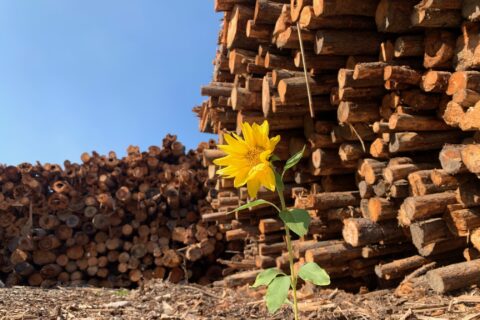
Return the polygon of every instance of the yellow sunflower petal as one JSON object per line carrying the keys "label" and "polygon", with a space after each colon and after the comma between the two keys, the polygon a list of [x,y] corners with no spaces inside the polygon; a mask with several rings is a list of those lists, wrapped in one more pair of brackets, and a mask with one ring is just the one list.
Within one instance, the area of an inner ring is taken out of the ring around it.
{"label": "yellow sunflower petal", "polygon": [[256,180],[260,181],[261,185],[272,191],[275,191],[275,175],[273,169],[270,165],[271,164],[266,164],[262,166],[256,166],[257,170],[256,169],[255,175],[252,175],[252,180]]}
{"label": "yellow sunflower petal", "polygon": [[252,179],[254,180],[249,180],[247,183],[247,187],[248,193],[250,198],[256,198],[258,191],[260,188],[260,181],[256,179]]}
{"label": "yellow sunflower petal", "polygon": [[[230,151],[225,150],[223,151],[234,153],[242,154],[248,151],[248,147],[243,140],[244,139],[238,139],[231,135],[227,134],[223,136],[228,145],[227,146]],[[226,145],[222,145],[223,148]]]}
{"label": "yellow sunflower petal", "polygon": [[221,169],[217,170],[217,174],[219,174],[225,176],[235,176],[237,174],[238,170],[239,169],[233,166],[228,166]]}
{"label": "yellow sunflower petal", "polygon": [[230,155],[241,156],[245,153],[239,148],[235,146],[231,145],[219,145],[216,147],[221,150]]}
{"label": "yellow sunflower petal", "polygon": [[238,188],[246,184],[249,170],[248,169],[244,169],[237,172],[236,177],[235,175],[234,186],[236,188]]}
{"label": "yellow sunflower petal", "polygon": [[241,127],[243,136],[247,145],[251,147],[255,146],[255,139],[254,137],[252,128],[249,123],[245,122],[241,124]]}
{"label": "yellow sunflower petal", "polygon": [[273,154],[273,152],[276,147],[276,146],[279,142],[281,138],[281,137],[282,136],[278,135],[274,137],[269,140],[270,147],[269,145],[269,147],[272,152]]}
{"label": "yellow sunflower petal", "polygon": [[275,183],[275,175],[272,168],[270,167],[264,171],[264,178],[262,181],[262,185],[264,186],[271,191],[275,191],[276,184]]}
{"label": "yellow sunflower petal", "polygon": [[252,127],[253,132],[256,143],[257,146],[264,149],[268,149],[269,147],[269,141],[268,134],[266,135],[263,127],[255,123],[254,123]]}
{"label": "yellow sunflower petal", "polygon": [[215,159],[213,161],[214,164],[220,166],[226,166],[230,164],[233,159],[234,158],[230,155],[228,155],[226,156],[221,158]]}
{"label": "yellow sunflower petal", "polygon": [[246,143],[244,139],[240,136],[234,132],[231,133],[231,134],[235,139],[241,143],[246,145]]}
{"label": "yellow sunflower petal", "polygon": [[221,170],[217,171],[217,175],[218,174],[227,179],[233,179],[236,177],[232,175],[225,174],[221,171],[219,171]]}
{"label": "yellow sunflower petal", "polygon": [[268,121],[265,120],[260,127],[261,127],[262,131],[262,133],[263,135],[268,137],[269,133],[269,125]]}
{"label": "yellow sunflower petal", "polygon": [[233,165],[241,167],[248,166],[249,166],[249,164],[248,160],[244,155],[232,154],[228,154],[228,155],[222,158],[216,160],[224,159],[227,158],[228,162],[226,162],[223,160],[219,161],[224,163],[225,164],[221,164],[225,166],[228,165]]}
{"label": "yellow sunflower petal", "polygon": [[262,172],[268,164],[269,163],[265,163],[261,162],[250,169],[248,175],[247,179],[250,180],[256,179],[258,174]]}
{"label": "yellow sunflower petal", "polygon": [[259,159],[260,157],[260,161],[264,163],[269,161],[270,155],[271,157],[271,151],[269,150],[267,150],[261,153]]}

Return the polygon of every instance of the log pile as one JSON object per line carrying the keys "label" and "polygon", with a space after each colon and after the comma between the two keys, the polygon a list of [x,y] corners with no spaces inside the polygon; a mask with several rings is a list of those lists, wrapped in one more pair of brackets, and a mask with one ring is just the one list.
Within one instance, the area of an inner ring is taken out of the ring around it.
{"label": "log pile", "polygon": [[184,147],[175,137],[169,135],[163,141],[163,147],[152,146],[142,153],[137,146],[129,146],[127,157],[119,158],[112,152],[105,156],[95,152],[82,154],[80,164],[65,161],[63,167],[55,164],[25,163],[15,166],[0,165],[0,279],[8,286],[23,284],[46,287],[58,285],[89,285],[109,287],[131,287],[146,279],[164,278],[176,283],[187,277],[205,283],[215,280],[220,272],[215,263],[218,254],[223,252],[223,235],[216,226],[200,221],[200,214],[212,211],[210,205],[205,199],[209,189],[207,174],[201,163],[202,150],[209,147],[207,143],[201,144],[197,150],[185,154]]}
{"label": "log pile", "polygon": [[[214,61],[213,82],[202,88],[202,94],[209,99],[193,110],[199,117],[200,131],[218,134],[222,144],[224,131],[239,131],[241,122],[260,123],[267,118],[273,133],[283,136],[277,152],[283,161],[307,144],[305,158],[286,179],[290,206],[308,209],[313,219],[309,234],[294,243],[298,264],[314,261],[325,267],[334,280],[333,285],[355,290],[362,286],[381,286],[395,283],[417,268],[434,262],[439,266],[477,258],[480,247],[480,183],[477,177],[480,173],[480,64],[479,1],[401,0],[365,0],[361,1],[329,0],[215,0],[215,10],[223,13],[223,22],[219,35],[219,45]],[[236,190],[228,179],[216,179],[216,197],[212,202],[215,212],[203,215],[203,221],[214,222],[225,236],[229,252],[234,252],[227,272],[243,271],[223,280],[228,285],[245,283],[255,277],[255,269],[275,266],[285,269],[287,262],[280,221],[270,209],[262,208],[231,214],[230,210],[248,201],[245,190]],[[211,161],[223,155],[217,150],[205,150],[204,157],[211,179],[215,179],[215,169]],[[448,279],[449,283],[473,284],[469,265],[465,271]],[[449,269],[430,276],[432,287],[452,289],[449,285],[438,284],[444,275],[453,276]],[[313,110],[309,109],[307,83],[311,91]],[[275,202],[276,196],[266,192],[259,195]],[[306,50],[302,56],[300,40]]]}

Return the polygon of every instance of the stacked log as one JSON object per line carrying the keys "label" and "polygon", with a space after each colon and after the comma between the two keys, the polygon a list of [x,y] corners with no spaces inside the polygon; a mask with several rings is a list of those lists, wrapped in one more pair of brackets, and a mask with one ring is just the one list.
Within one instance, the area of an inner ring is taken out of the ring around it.
{"label": "stacked log", "polygon": [[113,152],[103,156],[95,152],[82,154],[80,164],[65,161],[64,165],[23,163],[17,166],[0,166],[0,279],[9,286],[21,284],[46,287],[58,285],[88,285],[110,287],[129,287],[151,278],[167,279],[175,283],[187,278],[204,283],[215,280],[219,273],[215,260],[223,251],[222,235],[217,226],[200,221],[200,214],[212,211],[210,204],[206,201],[208,189],[207,171],[202,166],[202,150],[209,147],[206,143],[199,145],[198,150],[185,153],[184,147],[174,136],[168,135],[163,141],[162,147],[152,146],[142,153],[138,147],[130,146],[126,157],[120,158]]}
{"label": "stacked log", "polygon": [[[345,281],[361,285],[369,284],[375,278],[382,284],[397,281],[415,268],[435,262],[439,265],[455,262],[464,257],[469,261],[479,256],[477,250],[466,243],[467,235],[480,250],[480,233],[477,216],[479,201],[479,131],[480,118],[479,55],[480,51],[478,3],[474,1],[443,1],[429,0],[303,1],[273,0],[229,1],[216,0],[216,10],[223,12],[224,16],[215,63],[214,82],[201,90],[209,99],[194,110],[200,118],[200,131],[218,134],[220,144],[224,130],[240,132],[240,122],[259,123],[268,119],[273,133],[283,136],[278,152],[281,159],[285,160],[305,144],[308,148],[304,159],[287,179],[290,206],[308,209],[314,222],[308,235],[295,243],[298,262],[315,261],[326,267],[339,287]],[[248,200],[244,192],[235,190],[228,180],[218,179],[216,187],[219,206],[217,212],[204,216],[205,221],[214,221],[227,236],[228,247],[237,254],[231,259],[245,260],[245,268],[254,261],[257,268],[286,267],[286,259],[280,222],[272,210],[261,208],[233,214],[228,211]],[[307,83],[311,90],[314,119],[310,115]],[[259,195],[275,202],[275,197],[266,192]],[[300,42],[306,50],[302,56]],[[211,166],[212,179],[216,168]],[[216,152],[209,149],[210,158]]]}

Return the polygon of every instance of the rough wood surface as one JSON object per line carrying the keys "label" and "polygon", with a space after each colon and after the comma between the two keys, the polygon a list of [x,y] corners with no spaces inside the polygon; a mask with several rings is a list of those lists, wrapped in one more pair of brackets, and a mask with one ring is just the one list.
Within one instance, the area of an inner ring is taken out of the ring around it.
{"label": "rough wood surface", "polygon": [[426,195],[424,196],[410,197],[406,199],[403,204],[403,208],[406,212],[407,216],[411,221],[429,218],[438,215],[443,214],[449,204],[453,204],[457,202],[457,198],[454,192],[448,192],[443,193]]}
{"label": "rough wood surface", "polygon": [[352,218],[344,220],[344,227],[342,232],[344,240],[349,244],[355,247],[378,243],[401,242],[399,241],[404,240],[405,236],[402,230],[394,220],[394,222],[376,223],[368,219],[360,218]]}
{"label": "rough wood surface", "polygon": [[457,289],[462,288],[479,283],[480,271],[480,260],[473,260],[475,261],[463,262],[430,271],[427,274],[428,283],[432,289],[439,293],[445,293]]}

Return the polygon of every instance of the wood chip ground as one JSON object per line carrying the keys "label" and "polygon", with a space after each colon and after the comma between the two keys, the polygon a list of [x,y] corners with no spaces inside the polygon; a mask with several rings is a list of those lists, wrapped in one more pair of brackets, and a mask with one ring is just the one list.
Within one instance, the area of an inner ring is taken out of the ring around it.
{"label": "wood chip ground", "polygon": [[[0,319],[182,319],[266,319],[271,320],[292,319],[292,314],[287,306],[275,315],[268,315],[262,300],[263,292],[253,291],[247,288],[232,290],[228,288],[202,287],[192,284],[173,285],[167,282],[150,282],[135,290],[120,290],[89,288],[66,288],[46,289],[19,287],[0,289]],[[301,298],[302,319],[323,319],[327,320],[354,319],[368,320],[372,319],[425,320],[459,319],[466,320],[480,319],[480,290],[473,288],[450,295],[438,296],[420,284],[411,282],[404,284],[395,291],[390,289],[353,295],[339,290],[324,290],[313,292],[303,289]]]}

